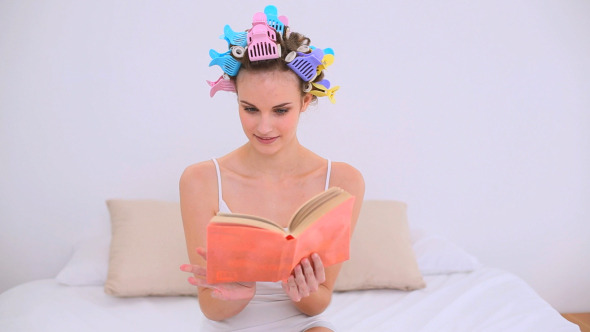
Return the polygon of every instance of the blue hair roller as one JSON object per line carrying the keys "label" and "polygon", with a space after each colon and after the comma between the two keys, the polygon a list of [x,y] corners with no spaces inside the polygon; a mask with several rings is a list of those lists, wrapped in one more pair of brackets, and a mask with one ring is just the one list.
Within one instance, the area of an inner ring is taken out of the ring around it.
{"label": "blue hair roller", "polygon": [[224,30],[224,35],[220,36],[221,39],[225,39],[228,43],[230,45],[234,45],[244,47],[248,46],[247,45],[247,32],[237,32],[233,31],[229,25],[225,25]]}
{"label": "blue hair roller", "polygon": [[239,70],[241,63],[231,56],[231,51],[223,53],[219,53],[212,49],[211,49],[209,53],[212,60],[209,65],[210,66],[216,65],[220,66],[225,73],[231,76],[236,76]]}

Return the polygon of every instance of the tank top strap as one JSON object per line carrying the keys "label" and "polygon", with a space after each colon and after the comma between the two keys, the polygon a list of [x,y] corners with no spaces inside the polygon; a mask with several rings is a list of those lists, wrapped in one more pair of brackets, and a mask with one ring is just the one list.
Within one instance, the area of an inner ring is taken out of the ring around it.
{"label": "tank top strap", "polygon": [[327,174],[325,184],[325,190],[328,190],[329,188],[329,184],[331,173],[331,160],[329,159],[327,159],[328,164],[327,167]]}
{"label": "tank top strap", "polygon": [[213,163],[214,162],[216,170],[218,186],[218,195],[219,207],[221,208],[223,200],[222,197],[222,191],[221,178],[219,165],[216,159],[214,158],[212,158]]}

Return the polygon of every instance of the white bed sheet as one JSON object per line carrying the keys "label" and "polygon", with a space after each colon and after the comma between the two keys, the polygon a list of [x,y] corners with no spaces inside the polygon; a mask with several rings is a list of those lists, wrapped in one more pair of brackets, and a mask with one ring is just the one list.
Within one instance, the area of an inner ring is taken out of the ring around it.
{"label": "white bed sheet", "polygon": [[[543,331],[560,332],[579,331],[578,327],[563,318],[522,280],[509,273],[496,269],[484,267],[470,273],[426,276],[427,289],[409,292],[390,290],[376,290],[335,293],[331,304],[326,313],[340,331],[454,331]],[[23,284],[0,294],[0,331],[28,332],[43,331],[159,331],[170,330],[197,331],[203,317],[199,310],[196,298],[180,297],[115,298],[105,294],[101,286],[72,287],[58,284],[55,279],[46,279]]]}

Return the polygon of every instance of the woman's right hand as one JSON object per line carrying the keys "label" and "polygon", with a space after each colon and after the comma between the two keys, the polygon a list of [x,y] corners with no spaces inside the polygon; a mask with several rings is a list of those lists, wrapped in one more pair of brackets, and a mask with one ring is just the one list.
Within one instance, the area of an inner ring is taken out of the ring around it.
{"label": "woman's right hand", "polygon": [[[208,284],[205,279],[206,277],[206,268],[198,265],[184,264],[179,267],[180,269],[185,272],[193,273],[196,277],[192,276],[187,279],[193,285],[211,289],[211,296],[218,299],[225,300],[238,300],[251,299],[254,295],[256,290],[256,286],[255,282],[240,282],[226,283]],[[197,248],[197,253],[206,260],[206,250],[203,248]]]}

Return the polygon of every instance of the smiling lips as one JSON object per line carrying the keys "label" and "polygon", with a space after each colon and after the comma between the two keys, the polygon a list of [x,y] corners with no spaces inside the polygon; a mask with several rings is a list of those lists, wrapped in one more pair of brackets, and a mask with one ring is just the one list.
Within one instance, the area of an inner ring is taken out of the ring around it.
{"label": "smiling lips", "polygon": [[265,144],[270,144],[277,140],[278,138],[278,136],[272,137],[260,137],[256,135],[254,135],[260,143]]}

